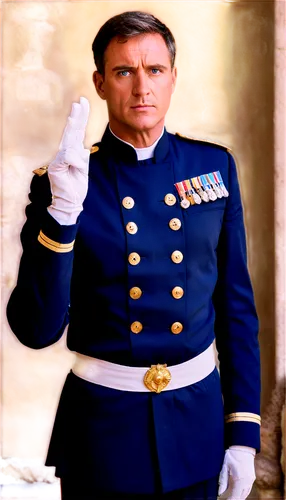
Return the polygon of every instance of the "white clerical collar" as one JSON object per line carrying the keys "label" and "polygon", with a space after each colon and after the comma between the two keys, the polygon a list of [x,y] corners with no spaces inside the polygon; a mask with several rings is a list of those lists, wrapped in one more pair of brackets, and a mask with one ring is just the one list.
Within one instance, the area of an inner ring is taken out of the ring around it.
{"label": "white clerical collar", "polygon": [[136,148],[130,143],[121,139],[111,130],[110,126],[109,124],[109,129],[112,134],[119,140],[124,143],[130,146],[136,151],[138,161],[143,160],[151,158],[154,156],[154,152],[156,147],[164,132],[164,127],[163,127],[161,135],[159,137],[151,146],[143,148]]}

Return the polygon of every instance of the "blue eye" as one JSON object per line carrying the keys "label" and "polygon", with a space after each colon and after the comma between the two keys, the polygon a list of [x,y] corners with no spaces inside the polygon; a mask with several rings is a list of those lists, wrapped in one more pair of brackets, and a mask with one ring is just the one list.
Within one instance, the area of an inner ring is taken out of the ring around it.
{"label": "blue eye", "polygon": [[152,74],[159,74],[160,72],[161,71],[157,68],[152,68],[151,70]]}
{"label": "blue eye", "polygon": [[130,72],[127,70],[123,70],[118,73],[120,76],[124,76],[124,77],[129,75]]}

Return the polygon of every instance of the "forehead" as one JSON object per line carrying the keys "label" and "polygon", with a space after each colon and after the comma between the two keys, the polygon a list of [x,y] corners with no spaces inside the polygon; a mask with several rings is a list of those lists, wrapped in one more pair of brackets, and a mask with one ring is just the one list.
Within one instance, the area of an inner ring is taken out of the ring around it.
{"label": "forehead", "polygon": [[107,47],[104,57],[105,61],[105,66],[121,64],[127,64],[131,65],[140,59],[144,60],[147,64],[152,62],[170,64],[170,56],[169,51],[163,38],[160,34],[155,33],[153,34],[146,34],[138,35],[128,39],[124,40],[116,38],[113,38]]}

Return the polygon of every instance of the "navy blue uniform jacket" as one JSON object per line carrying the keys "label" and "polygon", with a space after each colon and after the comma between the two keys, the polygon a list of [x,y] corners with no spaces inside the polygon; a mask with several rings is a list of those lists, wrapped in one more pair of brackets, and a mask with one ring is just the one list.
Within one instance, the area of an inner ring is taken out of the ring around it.
{"label": "navy blue uniform jacket", "polygon": [[[73,472],[73,468],[93,478],[96,487],[114,491],[152,493],[159,475],[164,492],[191,485],[214,476],[220,472],[225,447],[233,444],[246,445],[259,449],[259,414],[260,376],[257,317],[247,266],[244,222],[237,175],[234,160],[226,148],[205,142],[187,139],[164,132],[155,150],[154,158],[137,162],[136,150],[114,137],[107,128],[97,152],[91,153],[88,193],[77,224],[66,226],[59,225],[45,209],[52,202],[48,175],[33,177],[30,196],[31,203],[26,210],[27,219],[21,234],[23,249],[17,285],[11,295],[7,310],[10,326],[20,341],[28,347],[39,349],[57,342],[68,323],[67,345],[70,350],[119,364],[146,367],[158,363],[177,364],[197,356],[216,339],[220,363],[220,377],[216,368],[206,379],[188,387],[160,393],[134,393],[114,390],[93,384],[69,373],[62,392],[47,458],[47,465],[55,465],[57,476]],[[219,170],[230,196],[186,208],[181,207],[174,183],[180,181]],[[132,286],[142,289],[142,296],[135,301],[129,294]],[[175,321],[184,325],[181,333],[174,336],[170,327]],[[137,265],[130,265],[128,257],[134,251],[142,258]],[[137,320],[144,327],[139,334],[132,333],[130,325]],[[175,299],[171,293],[176,285],[185,291],[181,299]],[[180,230],[172,230],[168,224],[173,217],[181,221]],[[130,221],[136,223],[138,231],[131,235],[125,228]],[[171,256],[176,249],[182,253],[182,262],[173,262]],[[170,206],[164,200],[168,192],[176,197],[176,203]],[[133,208],[125,208],[122,202],[128,196],[134,200]]]}

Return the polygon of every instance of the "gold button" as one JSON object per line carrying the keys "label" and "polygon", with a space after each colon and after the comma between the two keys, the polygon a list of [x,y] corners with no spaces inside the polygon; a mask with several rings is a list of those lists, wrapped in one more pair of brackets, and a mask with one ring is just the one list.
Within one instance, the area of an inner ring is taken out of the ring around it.
{"label": "gold button", "polygon": [[176,322],[172,324],[171,329],[172,333],[175,334],[179,334],[181,333],[183,329],[183,325],[179,322]]}
{"label": "gold button", "polygon": [[183,256],[182,252],[181,252],[177,250],[173,252],[171,256],[172,261],[177,264],[182,262],[183,258]]}
{"label": "gold button", "polygon": [[175,231],[179,230],[181,227],[181,222],[178,218],[174,218],[170,220],[169,225],[170,228]]}
{"label": "gold button", "polygon": [[135,334],[137,334],[141,332],[143,328],[143,325],[138,321],[136,321],[131,324],[131,331]]}
{"label": "gold button", "polygon": [[177,286],[173,288],[172,292],[172,296],[176,299],[181,299],[183,297],[184,293],[184,292],[183,288],[182,288],[178,286]]}
{"label": "gold button", "polygon": [[135,203],[133,198],[131,197],[126,197],[122,200],[122,204],[125,209],[131,209],[133,208]]}
{"label": "gold button", "polygon": [[130,222],[126,225],[126,229],[129,234],[136,234],[138,230],[138,226],[134,222]]}
{"label": "gold button", "polygon": [[135,265],[139,264],[139,263],[141,259],[140,255],[137,253],[135,252],[133,252],[129,254],[128,259],[128,260],[131,265]]}
{"label": "gold button", "polygon": [[138,287],[132,287],[129,292],[131,298],[135,300],[139,299],[140,298],[142,294],[142,290]]}
{"label": "gold button", "polygon": [[173,206],[176,202],[176,198],[173,194],[169,193],[164,197],[165,204],[169,206]]}

